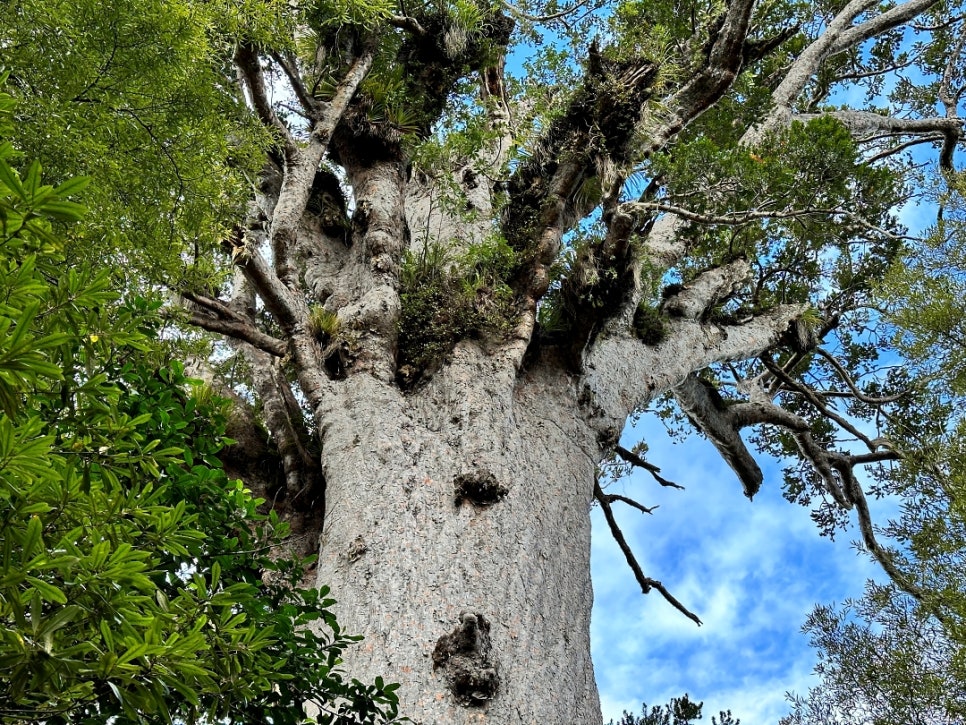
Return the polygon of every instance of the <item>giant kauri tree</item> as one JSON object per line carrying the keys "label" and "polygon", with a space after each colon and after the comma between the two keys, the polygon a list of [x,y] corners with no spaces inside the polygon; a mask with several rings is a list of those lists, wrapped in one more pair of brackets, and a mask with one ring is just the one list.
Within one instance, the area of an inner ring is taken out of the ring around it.
{"label": "giant kauri tree", "polygon": [[245,0],[132,0],[108,4],[29,0],[4,6],[2,49],[20,105],[21,148],[44,161],[48,176],[90,173],[92,214],[70,251],[113,267],[128,289],[167,294],[169,315],[186,340],[215,339],[211,360],[193,352],[192,364],[237,399],[230,470],[257,487],[293,525],[292,548],[318,554],[317,581],[332,587],[341,626],[367,639],[345,657],[354,676],[399,681],[400,712],[424,723],[600,723],[601,717],[590,654],[590,508],[599,504],[641,587],[697,621],[697,614],[639,565],[616,524],[611,509],[638,502],[606,492],[599,466],[611,458],[661,474],[642,451],[617,444],[628,417],[658,411],[707,436],[751,499],[763,484],[760,456],[786,457],[786,496],[811,506],[822,531],[854,521],[868,550],[907,595],[922,598],[923,590],[875,535],[867,474],[914,453],[915,439],[892,435],[890,410],[909,404],[918,382],[894,363],[879,301],[881,279],[920,243],[896,214],[919,203],[938,235],[963,136],[964,6],[956,1],[790,0]]}

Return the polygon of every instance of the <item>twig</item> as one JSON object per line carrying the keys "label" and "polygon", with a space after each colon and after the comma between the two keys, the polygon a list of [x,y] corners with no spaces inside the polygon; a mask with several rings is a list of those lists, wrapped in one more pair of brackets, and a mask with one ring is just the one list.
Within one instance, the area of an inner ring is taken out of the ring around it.
{"label": "twig", "polygon": [[578,10],[583,6],[588,4],[589,0],[580,0],[570,7],[558,12],[550,14],[537,16],[529,14],[519,10],[505,0],[501,0],[501,5],[516,18],[535,23],[548,22],[561,19]]}
{"label": "twig", "polygon": [[648,462],[638,455],[619,445],[615,449],[617,455],[627,462],[648,471],[661,486],[674,488],[684,490],[684,487],[668,480],[659,475],[660,468]]}
{"label": "twig", "polygon": [[633,499],[622,495],[614,494],[603,494],[609,504],[614,501],[620,501],[647,514],[652,514],[654,510],[660,506],[658,504],[651,507],[646,507]]}
{"label": "twig", "polygon": [[850,389],[855,397],[862,402],[871,405],[882,405],[898,401],[908,393],[904,392],[889,396],[878,398],[868,396],[861,392],[847,371],[832,354],[820,347],[816,347],[815,351],[827,360],[839,374],[842,379]]}
{"label": "twig", "polygon": [[666,589],[662,583],[646,576],[637,561],[613,515],[608,497],[601,489],[599,484],[595,481],[595,498],[600,504],[612,534],[624,554],[628,564],[632,570],[644,594],[648,594],[652,588],[660,592],[667,602],[701,627],[702,623],[699,617],[689,610]]}
{"label": "twig", "polygon": [[801,395],[818,410],[818,412],[837,424],[844,430],[864,443],[870,451],[876,451],[876,446],[868,436],[863,433],[842,416],[832,411],[812,389],[806,385],[795,380],[783,370],[767,355],[763,355],[761,359],[765,366],[784,384],[786,388]]}

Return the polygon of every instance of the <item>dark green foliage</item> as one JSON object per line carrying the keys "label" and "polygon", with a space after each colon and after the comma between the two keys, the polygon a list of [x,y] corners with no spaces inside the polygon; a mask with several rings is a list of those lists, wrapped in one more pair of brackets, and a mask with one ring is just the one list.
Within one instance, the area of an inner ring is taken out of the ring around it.
{"label": "dark green foliage", "polygon": [[633,328],[637,337],[646,345],[656,345],[663,341],[667,334],[667,323],[663,314],[659,308],[655,307],[645,300],[641,301],[635,312],[633,320]]}
{"label": "dark green foliage", "polygon": [[870,230],[846,214],[829,224],[829,210],[861,210],[866,218],[883,219],[882,227],[889,232],[901,231],[889,210],[901,204],[903,192],[895,174],[887,168],[863,164],[857,145],[846,128],[834,119],[823,117],[805,123],[795,122],[786,130],[768,136],[756,148],[734,145],[705,130],[707,119],[671,154],[654,157],[653,172],[666,179],[665,204],[683,203],[691,211],[712,217],[742,214],[735,210],[797,210],[792,217],[717,226],[694,225],[691,230],[693,251],[682,274],[685,283],[701,270],[741,256],[767,264],[738,302],[758,311],[789,302],[815,302],[815,291],[818,279],[831,279],[842,304],[868,292],[901,249],[897,238]]}
{"label": "dark green foliage", "polygon": [[811,688],[806,696],[791,696],[792,713],[781,720],[781,725],[864,725],[868,723],[961,723],[966,715],[966,698],[962,689],[966,668],[962,641],[950,637],[950,632],[910,598],[894,589],[869,583],[862,598],[839,607],[817,606],[808,618],[804,628],[818,654],[816,672],[821,678],[819,687]]}
{"label": "dark green foliage", "polygon": [[[622,717],[616,725],[691,725],[694,721],[703,719],[702,711],[703,703],[694,703],[686,694],[679,698],[673,698],[669,703],[662,706],[652,706],[649,711],[646,704],[642,704],[642,715],[638,717],[625,711]],[[733,718],[730,711],[722,712],[716,717],[712,715],[712,725],[740,725],[740,720]],[[611,720],[610,725],[615,725]]]}
{"label": "dark green foliage", "polygon": [[401,277],[401,294],[402,308],[398,341],[398,366],[400,383],[405,387],[411,387],[425,375],[432,373],[445,359],[460,338],[504,334],[514,315],[512,293],[503,281],[513,264],[514,256],[502,239],[471,248],[462,260],[450,261],[443,246],[436,244],[427,245],[417,254],[407,254]]}
{"label": "dark green foliage", "polygon": [[[64,198],[84,185],[79,180],[53,188],[42,185],[37,163],[21,174],[14,169],[12,145],[0,143],[0,497],[0,720],[7,722],[85,723],[248,722],[302,723],[301,703],[308,698],[327,704],[321,722],[384,722],[395,717],[395,687],[351,681],[337,669],[343,649],[357,639],[341,633],[324,591],[298,589],[304,561],[271,559],[268,552],[283,539],[288,528],[273,515],[259,513],[259,502],[240,483],[228,480],[218,459],[227,419],[226,404],[186,377],[180,364],[168,361],[164,345],[158,341],[157,304],[133,297],[125,303],[108,290],[107,272],[93,273],[83,265],[65,268],[62,222],[78,219],[82,208]],[[5,135],[10,115],[10,97],[0,96],[0,134]]]}
{"label": "dark green foliage", "polygon": [[[251,182],[263,162],[260,148],[267,136],[246,114],[241,96],[222,80],[223,64],[229,59],[233,42],[224,33],[239,31],[251,20],[252,8],[239,8],[237,3],[170,0],[121,0],[109,3],[47,1],[0,4],[0,42],[4,47],[3,65],[12,72],[7,91],[18,97],[17,126],[13,131],[18,148],[44,165],[50,179],[64,180],[82,171],[98,181],[83,192],[83,202],[92,211],[65,241],[72,256],[112,268],[118,277],[137,268],[132,285],[144,279],[199,290],[218,283],[216,264],[223,235],[242,214]],[[269,29],[249,27],[243,31],[252,35],[269,33]]]}

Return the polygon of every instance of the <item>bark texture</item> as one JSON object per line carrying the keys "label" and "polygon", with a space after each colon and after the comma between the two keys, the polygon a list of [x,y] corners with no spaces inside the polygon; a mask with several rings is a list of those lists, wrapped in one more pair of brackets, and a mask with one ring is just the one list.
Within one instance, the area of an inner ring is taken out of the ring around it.
{"label": "bark texture", "polygon": [[[593,430],[580,419],[575,389],[567,381],[525,376],[520,385],[494,374],[492,361],[470,345],[456,352],[462,363],[411,398],[376,380],[355,380],[339,404],[326,408],[319,416],[324,451],[327,510],[318,578],[337,592],[339,622],[349,631],[370,633],[361,647],[348,654],[347,669],[360,678],[391,672],[401,683],[402,711],[416,713],[423,723],[502,722],[599,722],[600,711],[589,653],[590,578],[590,510],[595,466],[601,451]],[[470,618],[488,623],[487,645],[460,656],[448,638]]]}

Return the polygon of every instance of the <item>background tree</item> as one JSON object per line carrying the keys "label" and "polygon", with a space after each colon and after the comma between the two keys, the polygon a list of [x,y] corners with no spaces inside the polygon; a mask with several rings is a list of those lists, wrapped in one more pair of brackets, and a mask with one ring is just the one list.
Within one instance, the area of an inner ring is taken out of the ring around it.
{"label": "background tree", "polygon": [[966,718],[964,619],[966,615],[966,580],[962,574],[966,556],[964,450],[963,396],[964,392],[962,337],[966,324],[963,307],[964,279],[964,190],[962,174],[949,174],[936,200],[940,210],[936,224],[929,226],[927,239],[903,265],[892,269],[881,287],[885,313],[895,325],[905,372],[921,390],[890,413],[887,423],[891,439],[903,441],[917,452],[877,476],[877,486],[900,503],[899,514],[883,528],[900,547],[895,555],[903,572],[926,595],[918,599],[896,587],[868,584],[865,595],[838,608],[817,606],[805,626],[819,653],[819,686],[793,699],[794,709],[788,723],[863,723],[867,722],[962,723]]}
{"label": "background tree", "polygon": [[[694,703],[686,694],[679,698],[673,698],[667,705],[647,707],[646,703],[642,705],[642,716],[638,718],[625,711],[618,725],[691,725],[693,721],[703,719],[703,703]],[[740,721],[733,718],[729,710],[712,717],[712,725],[740,725]]]}
{"label": "background tree", "polygon": [[[108,269],[93,274],[84,264],[64,270],[62,222],[77,222],[83,208],[65,198],[86,185],[80,178],[54,188],[41,184],[39,164],[31,163],[18,175],[11,143],[0,144],[0,288],[4,293],[0,317],[0,526],[0,721],[32,723],[196,722],[205,717],[227,722],[302,722],[301,703],[308,698],[323,706],[322,722],[384,722],[395,716],[394,687],[348,680],[337,667],[343,650],[355,639],[340,632],[324,590],[297,588],[304,566],[299,559],[269,556],[288,531],[275,514],[258,514],[260,502],[239,481],[229,482],[219,462],[227,419],[224,403],[185,376],[179,362],[167,363],[156,305],[138,297],[123,304],[111,290]],[[0,139],[10,133],[11,97],[0,93]]]}
{"label": "background tree", "polygon": [[[589,655],[589,508],[596,499],[621,543],[610,508],[630,500],[607,493],[597,480],[599,462],[612,454],[657,473],[653,464],[615,444],[628,416],[656,409],[705,435],[730,464],[750,498],[764,481],[752,450],[793,458],[784,483],[788,497],[811,506],[822,532],[830,533],[854,515],[867,550],[913,600],[928,598],[922,582],[876,537],[859,471],[913,458],[921,441],[899,436],[884,421],[915,391],[908,377],[888,370],[890,337],[882,337],[873,285],[920,240],[908,237],[895,212],[952,173],[961,139],[963,8],[958,2],[579,2],[258,2],[129,1],[108,7],[36,0],[5,8],[3,48],[22,102],[22,143],[58,174],[85,165],[102,182],[91,221],[71,252],[125,268],[131,286],[164,285],[178,295],[168,314],[222,338],[217,378],[251,396],[282,460],[286,479],[266,495],[293,525],[293,547],[321,545],[317,576],[338,594],[340,623],[367,636],[367,647],[346,655],[351,671],[400,679],[403,712],[426,722],[469,723],[481,713],[501,722],[599,722],[600,714]],[[655,589],[687,616],[698,619],[621,546],[644,593]],[[912,166],[905,152],[915,146],[930,150],[927,166]]]}

